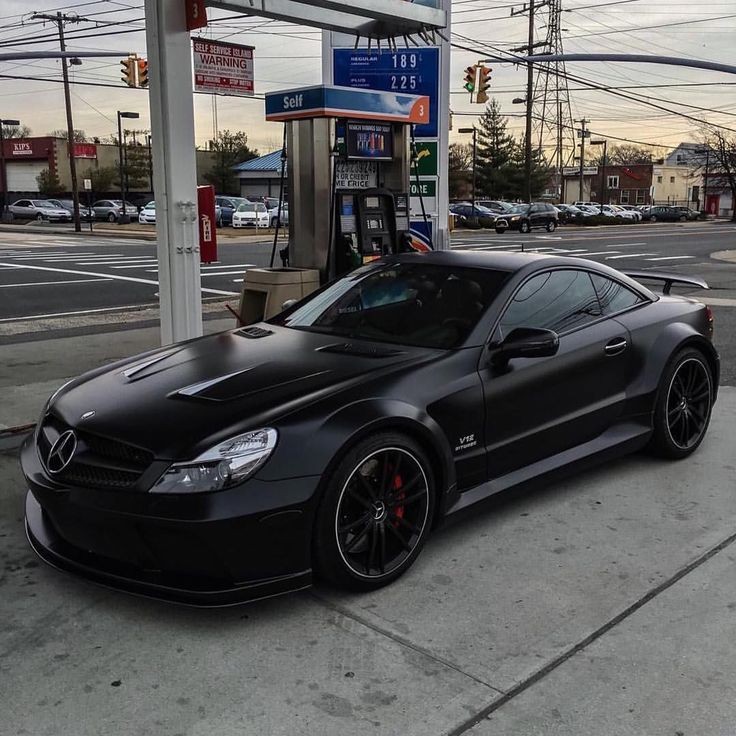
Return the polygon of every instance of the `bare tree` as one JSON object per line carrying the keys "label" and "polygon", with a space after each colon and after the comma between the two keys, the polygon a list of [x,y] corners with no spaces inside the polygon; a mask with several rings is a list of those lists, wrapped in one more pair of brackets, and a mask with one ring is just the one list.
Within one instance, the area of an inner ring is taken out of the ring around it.
{"label": "bare tree", "polygon": [[724,130],[712,128],[703,131],[703,142],[709,151],[708,160],[708,170],[705,176],[705,187],[706,191],[714,186],[725,189],[730,189],[732,205],[731,221],[736,222],[736,134],[728,135]]}
{"label": "bare tree", "polygon": [[472,189],[472,146],[467,144],[454,143],[449,145],[449,196],[453,199],[464,199],[469,197]]}
{"label": "bare tree", "polygon": [[31,135],[31,129],[26,125],[21,125],[17,126],[13,125],[3,125],[3,137],[6,139],[15,139],[26,138]]}

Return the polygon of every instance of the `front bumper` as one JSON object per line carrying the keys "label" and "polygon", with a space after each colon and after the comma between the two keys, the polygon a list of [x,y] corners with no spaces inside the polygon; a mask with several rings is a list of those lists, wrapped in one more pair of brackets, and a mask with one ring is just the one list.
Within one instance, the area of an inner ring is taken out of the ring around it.
{"label": "front bumper", "polygon": [[216,493],[170,496],[145,493],[57,487],[44,475],[32,437],[21,450],[21,462],[30,490],[26,497],[25,522],[29,543],[41,559],[55,567],[80,576],[92,582],[134,594],[182,604],[209,607],[234,605],[302,589],[311,585],[310,553],[312,521],[318,477],[269,482],[252,479],[239,487]]}

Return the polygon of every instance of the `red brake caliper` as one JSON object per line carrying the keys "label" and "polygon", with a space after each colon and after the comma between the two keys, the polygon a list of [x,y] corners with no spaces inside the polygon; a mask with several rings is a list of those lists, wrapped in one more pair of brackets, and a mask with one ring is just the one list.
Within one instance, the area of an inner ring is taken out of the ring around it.
{"label": "red brake caliper", "polygon": [[[399,491],[396,497],[398,501],[404,500],[405,496],[404,492],[400,490],[403,485],[403,481],[400,475],[396,474],[393,480],[393,487],[395,491]],[[393,512],[397,519],[403,519],[405,507],[402,505],[395,508]],[[398,527],[398,520],[393,522],[394,527]]]}

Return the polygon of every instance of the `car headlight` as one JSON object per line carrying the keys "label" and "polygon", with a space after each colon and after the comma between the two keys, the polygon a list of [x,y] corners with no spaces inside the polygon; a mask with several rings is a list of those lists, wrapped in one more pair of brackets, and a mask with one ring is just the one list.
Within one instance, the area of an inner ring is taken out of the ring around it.
{"label": "car headlight", "polygon": [[512,216],[511,219],[513,221],[517,221],[521,218],[520,217],[519,215],[514,215],[516,216]]}
{"label": "car headlight", "polygon": [[253,474],[266,462],[276,445],[278,436],[277,429],[265,428],[238,435],[211,448],[193,460],[174,464],[167,470],[149,491],[153,493],[195,493],[221,490],[238,484]]}

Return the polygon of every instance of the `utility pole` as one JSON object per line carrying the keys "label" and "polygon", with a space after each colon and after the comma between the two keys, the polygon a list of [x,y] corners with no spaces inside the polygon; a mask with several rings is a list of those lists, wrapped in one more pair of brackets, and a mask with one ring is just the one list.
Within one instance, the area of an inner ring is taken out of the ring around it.
{"label": "utility pole", "polygon": [[[79,206],[79,195],[77,181],[76,161],[74,154],[74,132],[68,72],[68,64],[81,63],[79,59],[67,61],[64,57],[61,60],[65,100],[67,127],[67,141],[72,190],[74,226],[76,232],[81,232],[81,226]],[[65,52],[64,24],[68,22],[77,23],[85,19],[80,18],[76,15],[68,15],[57,12],[56,14],[34,13],[31,18],[53,21],[57,24],[59,35],[60,51]]]}
{"label": "utility pole", "polygon": [[[527,57],[526,119],[525,134],[525,192],[527,201],[531,203],[532,195],[531,177],[532,167],[532,134],[534,91],[534,67],[531,59]],[[533,54],[536,46],[546,44],[534,44],[534,27],[535,11],[549,4],[549,0],[529,0],[529,5],[524,5],[519,11],[511,10],[511,17],[525,13],[529,14],[528,33],[528,45],[511,49],[512,52],[526,51],[529,55]]]}
{"label": "utility pole", "polygon": [[579,169],[579,201],[584,201],[584,164],[585,142],[585,138],[591,134],[587,131],[585,125],[591,121],[584,118],[578,121],[581,125],[581,129],[577,132],[581,140],[580,166]]}

